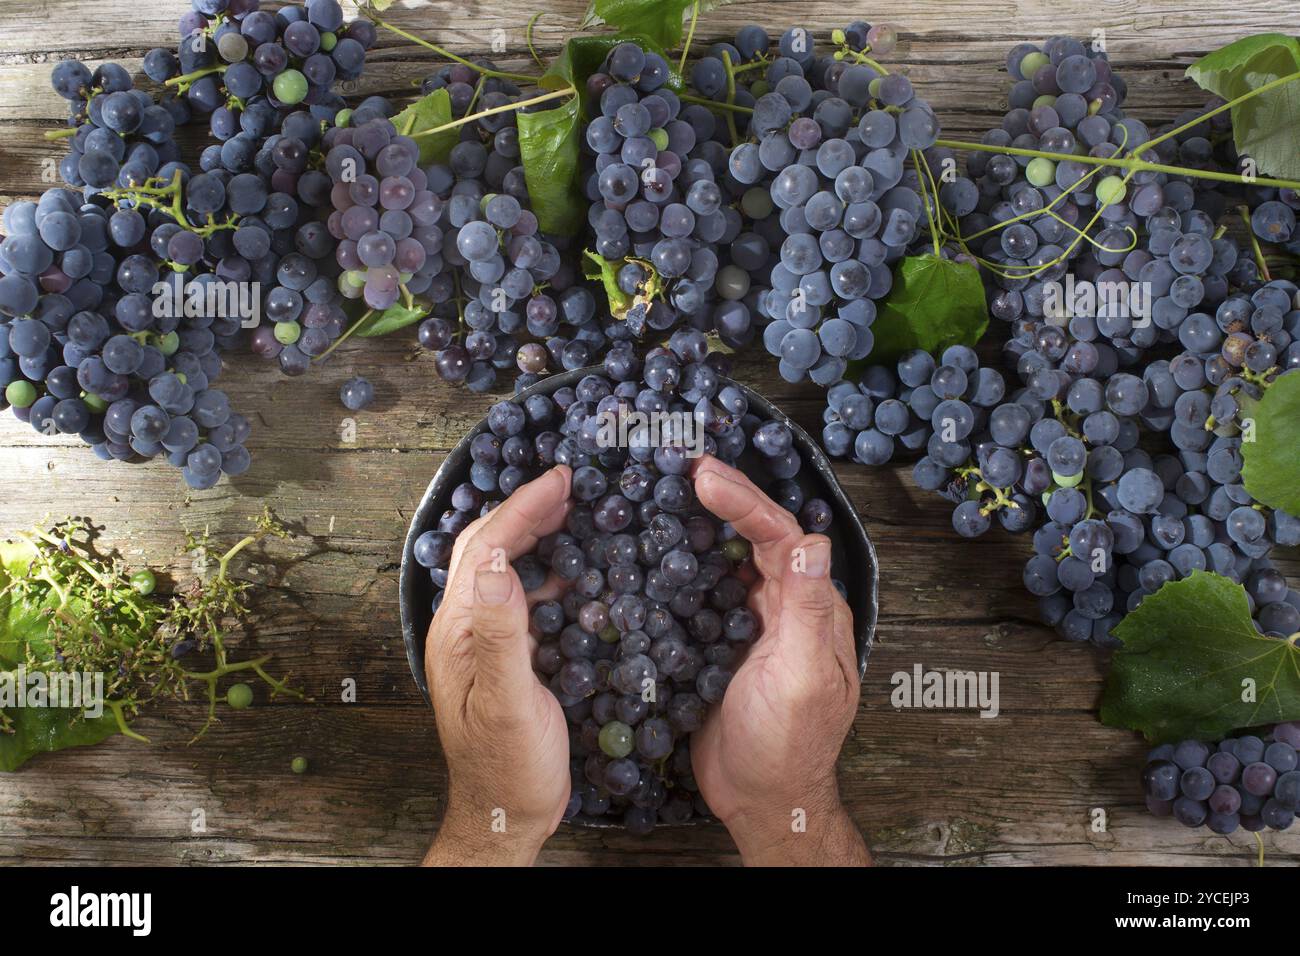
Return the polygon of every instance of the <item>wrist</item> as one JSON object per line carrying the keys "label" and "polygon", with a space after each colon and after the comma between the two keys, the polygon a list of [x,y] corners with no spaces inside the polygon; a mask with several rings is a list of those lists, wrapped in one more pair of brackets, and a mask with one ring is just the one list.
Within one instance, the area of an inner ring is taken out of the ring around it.
{"label": "wrist", "polygon": [[485,803],[460,796],[453,790],[442,822],[423,864],[431,866],[531,866],[555,827],[521,814],[513,814],[506,808],[489,806]]}
{"label": "wrist", "polygon": [[723,821],[735,841],[746,866],[839,866],[870,865],[870,858],[864,840],[840,801],[837,788],[832,780],[828,785],[805,789],[798,798],[769,800],[737,810]]}

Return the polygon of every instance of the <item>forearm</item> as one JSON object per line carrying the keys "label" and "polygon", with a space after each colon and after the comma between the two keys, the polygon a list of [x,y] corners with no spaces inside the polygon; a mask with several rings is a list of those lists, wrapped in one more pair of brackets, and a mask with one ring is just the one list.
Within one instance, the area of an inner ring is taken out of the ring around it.
{"label": "forearm", "polygon": [[543,827],[511,821],[508,814],[485,809],[470,809],[480,805],[460,803],[453,796],[436,836],[423,861],[424,866],[532,866],[549,833]]}
{"label": "forearm", "polygon": [[863,837],[834,793],[825,798],[807,801],[808,805],[770,806],[741,813],[726,823],[736,843],[746,866],[870,866],[871,858]]}

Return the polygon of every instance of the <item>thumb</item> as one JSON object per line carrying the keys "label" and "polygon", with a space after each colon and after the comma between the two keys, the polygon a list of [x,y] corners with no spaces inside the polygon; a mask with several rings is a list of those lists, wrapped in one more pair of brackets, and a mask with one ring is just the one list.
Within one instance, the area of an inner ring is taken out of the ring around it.
{"label": "thumb", "polygon": [[780,590],[782,626],[778,633],[794,642],[791,647],[803,661],[815,659],[823,648],[830,646],[834,622],[834,591],[830,581],[831,543],[824,535],[807,535],[794,544],[782,573]]}
{"label": "thumb", "polygon": [[471,629],[473,637],[476,668],[475,685],[518,701],[535,680],[532,670],[529,643],[528,611],[522,585],[515,571],[507,564],[503,570],[498,570],[490,560],[476,569]]}

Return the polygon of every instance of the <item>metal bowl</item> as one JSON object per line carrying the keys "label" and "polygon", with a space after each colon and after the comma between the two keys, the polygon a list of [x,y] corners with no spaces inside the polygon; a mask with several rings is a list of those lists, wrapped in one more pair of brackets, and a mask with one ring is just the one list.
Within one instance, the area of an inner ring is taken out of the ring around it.
{"label": "metal bowl", "polygon": [[[746,395],[750,411],[761,418],[784,422],[791,430],[804,466],[796,479],[807,497],[821,497],[831,505],[834,519],[826,533],[832,543],[832,576],[843,582],[854,621],[854,640],[860,676],[865,672],[872,646],[877,617],[878,568],[874,548],[854,507],[838,481],[828,459],[815,440],[771,402],[743,384],[722,377],[722,383],[735,385]],[[413,517],[403,548],[400,569],[399,596],[403,638],[412,675],[427,703],[430,697],[424,671],[424,647],[432,616],[433,585],[427,571],[414,560],[412,547],[422,533],[436,528],[440,516],[449,508],[453,488],[469,479],[471,441],[487,429],[486,418],[468,432],[444,460],[430,482]],[[520,401],[534,394],[550,394],[562,387],[575,385],[587,374],[605,374],[602,367],[590,367],[550,376],[514,397]],[[579,817],[570,822],[591,826],[618,826],[622,824]],[[755,451],[747,449],[740,462],[743,468],[747,458],[757,466]]]}

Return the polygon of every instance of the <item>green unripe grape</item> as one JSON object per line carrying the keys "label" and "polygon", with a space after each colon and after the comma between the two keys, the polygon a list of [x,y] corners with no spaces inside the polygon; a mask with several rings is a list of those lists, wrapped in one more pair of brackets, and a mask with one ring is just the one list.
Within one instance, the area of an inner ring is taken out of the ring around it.
{"label": "green unripe grape", "polygon": [[19,408],[28,408],[37,400],[37,393],[33,384],[23,379],[12,381],[5,389],[5,399],[12,406]]}
{"label": "green unripe grape", "polygon": [[1056,484],[1063,488],[1072,488],[1078,486],[1081,482],[1083,478],[1082,470],[1079,474],[1072,476],[1063,476],[1053,472],[1053,479]]}
{"label": "green unripe grape", "polygon": [[879,76],[870,81],[868,88],[870,97],[877,99],[879,98],[879,90],[881,79]]}
{"label": "green unripe grape", "polygon": [[110,403],[99,396],[89,393],[82,393],[81,397],[83,401],[91,411],[98,412],[106,411]]}
{"label": "green unripe grape", "polygon": [[226,703],[233,709],[245,709],[253,703],[253,690],[247,683],[235,683],[227,690]]}
{"label": "green unripe grape", "polygon": [[276,76],[272,87],[275,97],[282,103],[289,105],[296,105],[304,99],[308,91],[308,84],[306,78],[300,71],[293,69],[287,69]]}
{"label": "green unripe grape", "polygon": [[1127,188],[1125,182],[1120,176],[1110,175],[1101,180],[1095,191],[1097,199],[1104,204],[1110,205],[1122,202],[1126,195]]}
{"label": "green unripe grape", "polygon": [[741,209],[744,215],[755,221],[764,219],[773,212],[774,206],[769,189],[760,187],[751,187],[742,195],[741,204]]}
{"label": "green unripe grape", "polygon": [[153,593],[156,588],[156,578],[152,571],[148,569],[141,569],[131,574],[129,579],[131,587],[141,595],[147,596]]}
{"label": "green unripe grape", "polygon": [[845,32],[841,29],[837,28],[832,31],[831,38],[833,44],[838,45],[843,45],[846,41]]}
{"label": "green unripe grape", "polygon": [[309,766],[308,760],[305,757],[299,756],[292,759],[291,764],[291,769],[294,774],[302,774],[306,772]]}
{"label": "green unripe grape", "polygon": [[750,88],[750,92],[756,99],[770,91],[770,86],[766,80],[758,80],[753,83]]}
{"label": "green unripe grape", "polygon": [[1033,100],[1032,107],[1036,108],[1044,106],[1054,106],[1056,100],[1056,96],[1051,94],[1042,94]]}
{"label": "green unripe grape", "polygon": [[628,724],[616,720],[609,722],[602,726],[598,736],[598,742],[601,749],[606,755],[612,758],[620,758],[625,757],[634,749],[634,732]]}
{"label": "green unripe grape", "polygon": [[737,537],[728,540],[723,543],[722,548],[723,555],[729,560],[736,562],[745,561],[750,555],[750,545],[748,541],[743,538]]}
{"label": "green unripe grape", "polygon": [[665,129],[657,128],[649,131],[648,136],[655,145],[658,150],[662,151],[667,149],[669,138]]}
{"label": "green unripe grape", "polygon": [[183,384],[187,384],[187,379],[186,375],[182,372],[175,372],[175,377]]}
{"label": "green unripe grape", "polygon": [[169,356],[174,354],[178,351],[180,343],[179,335],[175,331],[171,331],[160,337],[157,346],[160,352],[165,356]]}
{"label": "green unripe grape", "polygon": [[274,329],[274,335],[277,341],[284,345],[292,345],[298,340],[301,334],[301,326],[295,321],[276,322]]}
{"label": "green unripe grape", "polygon": [[1020,67],[1021,75],[1026,79],[1032,79],[1035,73],[1042,67],[1050,63],[1049,57],[1040,51],[1035,51],[1028,54],[1021,60]]}
{"label": "green unripe grape", "polygon": [[610,644],[618,642],[621,636],[617,628],[613,624],[609,624],[598,633],[599,640]]}
{"label": "green unripe grape", "polygon": [[737,266],[729,264],[718,271],[715,283],[715,287],[720,297],[726,300],[735,301],[742,299],[748,293],[750,286],[750,278],[749,273]]}
{"label": "green unripe grape", "polygon": [[1055,179],[1056,163],[1043,157],[1035,157],[1028,165],[1026,169],[1026,178],[1033,185],[1037,187],[1044,187],[1053,183]]}
{"label": "green unripe grape", "polygon": [[352,108],[345,108],[338,111],[335,118],[335,125],[338,127],[346,127],[349,125],[353,112]]}
{"label": "green unripe grape", "polygon": [[367,278],[366,270],[348,270],[343,273],[343,278],[350,287],[357,289],[364,288]]}
{"label": "green unripe grape", "polygon": [[333,50],[337,44],[338,40],[337,35],[332,32],[326,31],[321,33],[320,38],[320,49],[324,52],[329,52]]}

